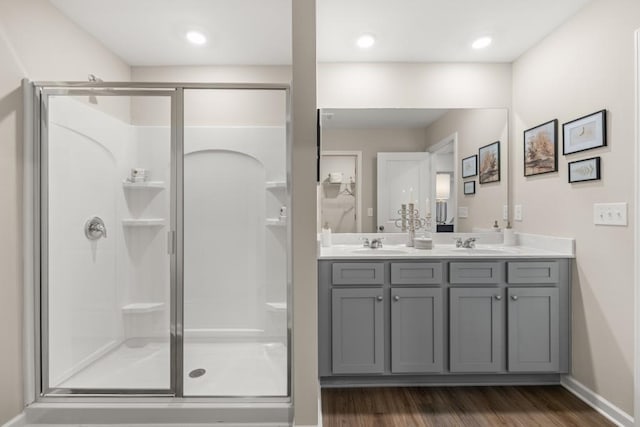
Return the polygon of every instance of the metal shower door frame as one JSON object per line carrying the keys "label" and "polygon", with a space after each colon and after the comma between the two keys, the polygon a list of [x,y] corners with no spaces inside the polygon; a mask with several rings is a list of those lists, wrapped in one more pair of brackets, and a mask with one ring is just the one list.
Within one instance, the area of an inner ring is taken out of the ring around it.
{"label": "metal shower door frame", "polygon": [[[104,87],[51,87],[36,85],[35,96],[37,97],[36,120],[37,125],[34,152],[36,177],[34,181],[36,185],[36,242],[40,243],[36,251],[39,258],[39,270],[35,276],[39,283],[39,299],[37,303],[40,313],[39,321],[35,322],[39,339],[36,340],[36,357],[40,359],[36,366],[36,377],[40,397],[63,396],[99,396],[122,395],[151,396],[180,396],[182,387],[182,359],[181,348],[182,326],[182,294],[179,281],[182,276],[181,261],[175,244],[178,224],[181,224],[181,210],[177,207],[182,195],[182,161],[181,163],[182,143],[181,121],[182,115],[182,90],[178,88],[158,89],[112,86]],[[171,251],[168,255],[170,259],[170,340],[170,383],[168,389],[122,388],[66,388],[52,387],[49,383],[49,280],[48,243],[49,219],[48,199],[49,119],[49,100],[50,96],[123,96],[168,97],[171,103],[170,182],[170,209],[169,218]]]}

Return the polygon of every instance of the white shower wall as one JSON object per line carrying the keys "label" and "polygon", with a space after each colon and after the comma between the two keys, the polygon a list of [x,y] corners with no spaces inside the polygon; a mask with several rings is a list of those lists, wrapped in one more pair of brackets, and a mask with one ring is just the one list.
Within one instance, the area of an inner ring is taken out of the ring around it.
{"label": "white shower wall", "polygon": [[274,316],[274,303],[279,303],[280,313],[285,308],[286,294],[286,220],[279,222],[281,207],[286,205],[284,184],[286,177],[286,135],[284,127],[203,127],[185,127],[185,191],[185,286],[185,338],[194,338],[228,336],[241,337],[275,335],[286,336],[286,316],[281,316],[281,323],[268,327]]}
{"label": "white shower wall", "polygon": [[[118,345],[122,338],[122,317],[119,309],[123,296],[123,283],[118,277],[124,273],[125,266],[118,267],[123,241],[122,228],[117,226],[118,214],[123,203],[122,186],[117,177],[123,175],[126,165],[122,160],[133,156],[132,131],[127,124],[81,102],[68,97],[52,97],[49,106],[49,196],[48,200],[49,258],[49,354],[50,384],[54,386]],[[84,234],[84,222],[93,215],[102,217],[108,229],[108,239],[89,241]]]}

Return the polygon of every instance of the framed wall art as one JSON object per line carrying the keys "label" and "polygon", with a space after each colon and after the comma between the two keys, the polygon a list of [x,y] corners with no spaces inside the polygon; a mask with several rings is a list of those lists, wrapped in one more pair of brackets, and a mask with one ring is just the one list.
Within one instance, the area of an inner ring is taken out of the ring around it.
{"label": "framed wall art", "polygon": [[479,184],[485,184],[500,181],[500,141],[495,142],[479,148]]}
{"label": "framed wall art", "polygon": [[600,180],[601,176],[601,161],[600,157],[594,157],[592,158],[580,160],[568,163],[568,182],[571,183]]}
{"label": "framed wall art", "polygon": [[563,154],[566,155],[607,145],[606,134],[606,110],[602,110],[563,124]]}
{"label": "framed wall art", "polygon": [[529,176],[548,173],[557,171],[558,167],[557,154],[558,150],[557,145],[557,127],[558,121],[555,119],[524,131],[524,176]]}
{"label": "framed wall art", "polygon": [[473,155],[462,159],[462,178],[466,178],[478,175],[477,174],[477,163],[478,155]]}
{"label": "framed wall art", "polygon": [[467,195],[471,195],[475,194],[475,181],[467,181],[469,182],[464,182],[464,194]]}

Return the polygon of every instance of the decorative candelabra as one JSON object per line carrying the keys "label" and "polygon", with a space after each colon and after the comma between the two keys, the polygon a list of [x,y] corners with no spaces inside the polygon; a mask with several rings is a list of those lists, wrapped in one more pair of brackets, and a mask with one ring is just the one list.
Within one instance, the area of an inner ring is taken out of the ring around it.
{"label": "decorative candelabra", "polygon": [[395,226],[401,228],[402,232],[409,232],[409,239],[406,246],[412,247],[415,246],[413,242],[415,235],[415,231],[421,228],[430,229],[431,227],[431,215],[429,214],[424,218],[420,218],[419,212],[415,207],[414,203],[401,204],[401,209],[397,212],[400,214],[400,218],[395,220]]}

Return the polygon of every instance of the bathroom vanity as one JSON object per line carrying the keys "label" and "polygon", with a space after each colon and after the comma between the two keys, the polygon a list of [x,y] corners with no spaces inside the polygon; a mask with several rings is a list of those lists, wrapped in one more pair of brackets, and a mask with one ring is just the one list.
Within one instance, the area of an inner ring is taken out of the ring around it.
{"label": "bathroom vanity", "polygon": [[323,249],[318,264],[319,375],[323,385],[346,386],[354,385],[521,384],[559,383],[561,374],[570,372],[570,282],[572,254],[521,247],[500,247],[468,249],[440,246],[430,250],[386,246],[380,250],[346,246]]}

